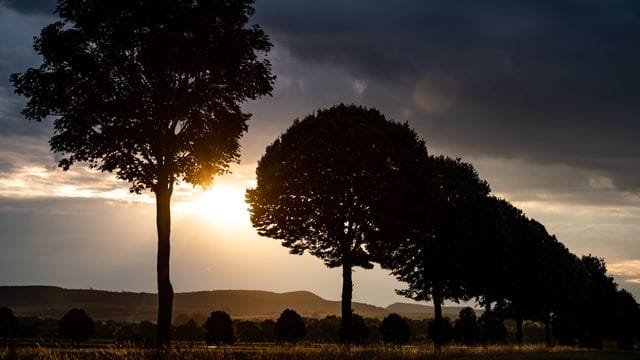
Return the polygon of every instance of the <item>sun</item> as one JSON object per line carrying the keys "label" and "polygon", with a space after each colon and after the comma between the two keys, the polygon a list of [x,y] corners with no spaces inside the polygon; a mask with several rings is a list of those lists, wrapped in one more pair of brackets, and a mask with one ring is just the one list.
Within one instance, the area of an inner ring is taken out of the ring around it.
{"label": "sun", "polygon": [[197,216],[213,224],[234,227],[250,225],[248,206],[245,200],[245,189],[239,186],[227,184],[216,184],[211,189],[204,191],[195,191],[191,193],[191,199],[176,204],[176,209],[179,214],[187,216]]}

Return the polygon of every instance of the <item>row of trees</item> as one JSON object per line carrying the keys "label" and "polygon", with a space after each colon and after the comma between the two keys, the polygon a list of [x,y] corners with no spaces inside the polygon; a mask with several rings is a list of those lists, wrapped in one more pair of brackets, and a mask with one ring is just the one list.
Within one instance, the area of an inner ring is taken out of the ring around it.
{"label": "row of trees", "polygon": [[260,235],[277,239],[294,254],[310,253],[322,259],[328,267],[341,267],[343,271],[341,340],[346,343],[355,341],[350,335],[353,324],[351,309],[353,268],[370,269],[376,262],[408,286],[397,293],[418,301],[433,300],[436,318],[430,328],[435,343],[437,349],[446,341],[442,305],[445,300],[464,301],[475,300],[498,318],[511,318],[517,322],[517,342],[523,341],[523,323],[525,319],[542,322],[547,330],[547,344],[552,344],[552,330],[558,342],[600,346],[604,339],[616,339],[627,348],[639,331],[632,325],[640,319],[638,305],[628,292],[619,289],[607,272],[604,260],[591,256],[576,257],[540,224],[506,201],[491,195],[489,184],[480,178],[473,166],[458,159],[429,155],[424,142],[408,125],[388,121],[378,110],[341,104],[298,120],[267,148],[257,167],[257,186],[247,191],[252,223]]}
{"label": "row of trees", "polygon": [[[444,300],[475,300],[516,320],[520,330],[523,319],[542,320],[561,342],[579,338],[594,344],[615,335],[611,325],[619,307],[638,308],[630,294],[617,290],[600,258],[576,258],[540,225],[503,200],[491,197],[488,184],[479,179],[472,166],[454,158],[428,156],[424,142],[406,125],[389,122],[376,110],[342,105],[311,115],[295,124],[268,148],[257,169],[257,187],[247,193],[252,222],[260,234],[278,239],[296,255],[307,251],[323,260],[330,267],[342,267],[343,275],[341,340],[350,343],[353,321],[351,310],[353,268],[370,268],[377,262],[408,285],[399,293],[417,300],[433,300],[436,308],[435,329],[444,328],[441,307]],[[59,1],[57,10],[60,20],[43,28],[33,45],[43,64],[10,77],[17,93],[30,99],[22,114],[33,120],[54,119],[51,149],[62,156],[59,164],[64,170],[79,162],[129,182],[131,192],[152,191],[156,197],[158,307],[157,346],[170,345],[173,292],[169,274],[170,240],[170,202],[174,185],[180,181],[208,186],[215,175],[227,172],[229,163],[240,159],[238,140],[246,129],[250,115],[242,111],[241,103],[271,93],[274,78],[265,55],[272,47],[267,36],[257,25],[247,25],[254,11],[252,0],[226,1],[200,1],[148,0],[122,1],[97,0],[93,1]],[[584,313],[600,313],[596,322],[585,321]]]}
{"label": "row of trees", "polygon": [[[238,341],[254,343],[259,342],[284,342],[293,344],[303,341],[318,343],[339,343],[340,317],[328,316],[322,319],[310,318],[302,318],[295,310],[285,309],[276,321],[269,319],[261,321],[239,320],[233,321],[229,315],[222,311],[214,311],[206,320],[199,324],[192,318],[173,327],[172,335],[175,340],[193,343],[204,341],[210,345],[228,345]],[[85,311],[80,309],[72,309],[60,319],[18,318],[7,308],[0,308],[0,334],[7,345],[7,338],[35,338],[55,340],[60,337],[67,339],[76,346],[90,338],[112,340],[117,344],[145,347],[153,346],[156,341],[157,324],[146,321],[135,323],[108,321],[93,321]],[[506,327],[500,322],[501,331],[497,335],[485,334],[483,324],[486,318],[477,319],[475,309],[465,307],[453,324],[445,317],[445,330],[441,335],[432,329],[434,322],[426,320],[411,320],[394,313],[389,315],[382,320],[365,318],[354,313],[351,337],[355,343],[361,344],[380,343],[396,345],[410,343],[423,343],[440,335],[444,340],[469,345],[491,338],[493,342],[506,342]]]}

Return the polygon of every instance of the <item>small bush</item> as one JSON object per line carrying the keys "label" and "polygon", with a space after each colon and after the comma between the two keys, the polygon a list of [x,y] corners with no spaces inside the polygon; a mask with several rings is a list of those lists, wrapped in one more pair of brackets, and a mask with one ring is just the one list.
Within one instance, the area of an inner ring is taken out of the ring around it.
{"label": "small bush", "polygon": [[297,312],[290,309],[285,309],[275,323],[274,331],[276,338],[279,342],[287,342],[293,344],[297,343],[302,340],[306,334],[306,328],[303,320]]}

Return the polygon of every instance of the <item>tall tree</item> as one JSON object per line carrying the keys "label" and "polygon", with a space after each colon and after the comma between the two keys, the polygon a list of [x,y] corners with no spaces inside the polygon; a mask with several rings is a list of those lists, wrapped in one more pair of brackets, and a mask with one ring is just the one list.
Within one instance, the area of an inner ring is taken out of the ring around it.
{"label": "tall tree", "polygon": [[425,145],[407,125],[388,121],[378,110],[343,104],[327,109],[322,109],[296,122],[269,146],[257,166],[257,187],[247,191],[246,199],[250,206],[251,220],[260,235],[277,239],[294,254],[301,254],[306,251],[323,260],[327,267],[342,267],[342,321],[340,333],[342,342],[349,342],[352,313],[352,272],[355,266],[369,269],[374,267],[366,247],[371,234],[377,230],[374,214],[381,211],[383,193],[394,191],[396,185],[408,178],[413,178],[420,162],[427,157]]}
{"label": "tall tree", "polygon": [[65,170],[78,161],[103,172],[115,172],[118,178],[130,182],[130,191],[138,193],[148,189],[156,195],[158,244],[157,275],[159,300],[157,345],[169,345],[173,294],[169,273],[170,239],[170,202],[175,183],[182,181],[197,185],[209,185],[214,176],[227,172],[230,163],[239,160],[239,139],[246,130],[250,114],[241,111],[241,102],[271,93],[273,80],[269,62],[261,56],[270,50],[270,40],[257,25],[247,26],[250,16],[254,13],[253,0],[60,0],[57,9],[60,20],[43,28],[33,47],[43,60],[41,66],[10,77],[16,92],[30,98],[23,114],[29,119],[40,121],[53,115],[54,134],[50,141],[51,150],[63,156],[59,164]]}
{"label": "tall tree", "polygon": [[[445,298],[456,301],[470,298],[469,285],[474,270],[469,265],[474,263],[471,243],[476,240],[476,235],[479,224],[477,214],[482,211],[490,190],[488,184],[480,178],[472,165],[457,159],[441,156],[430,156],[420,177],[411,179],[388,199],[393,217],[379,212],[380,225],[371,248],[377,262],[389,270],[401,281],[407,283],[407,288],[397,292],[400,294],[418,301],[433,300],[435,317],[433,329],[444,329],[446,325],[442,313],[442,305]],[[434,337],[436,349],[440,349],[439,337]]]}

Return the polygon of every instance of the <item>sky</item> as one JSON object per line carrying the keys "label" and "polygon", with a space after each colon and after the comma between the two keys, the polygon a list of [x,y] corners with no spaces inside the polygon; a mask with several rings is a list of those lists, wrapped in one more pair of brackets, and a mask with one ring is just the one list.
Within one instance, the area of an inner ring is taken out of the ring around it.
{"label": "sky", "polygon": [[[495,194],[505,198],[540,222],[575,254],[603,257],[619,285],[640,297],[640,62],[640,2],[619,0],[512,1],[336,0],[258,0],[252,21],[262,26],[275,46],[268,55],[277,78],[272,95],[243,105],[253,115],[242,143],[241,163],[233,166],[233,174],[217,178],[208,191],[180,185],[173,200],[171,279],[175,290],[256,289],[275,291],[309,290],[327,299],[340,299],[341,279],[339,269],[328,269],[312,255],[292,256],[278,241],[258,236],[251,226],[243,199],[245,188],[254,185],[256,163],[266,147],[297,118],[344,101],[377,108],[389,118],[410,124],[426,142],[430,153],[459,157],[473,164]],[[50,123],[29,122],[19,114],[27,100],[14,95],[8,76],[39,65],[40,59],[32,49],[32,41],[42,27],[54,21],[55,0],[0,0],[0,249],[0,285],[54,285],[62,287],[154,292],[155,288],[155,212],[152,194],[130,195],[126,182],[77,166],[66,173],[59,169],[47,142],[53,131]],[[354,300],[384,306],[406,299],[393,293],[404,286],[381,269],[354,271]]]}

